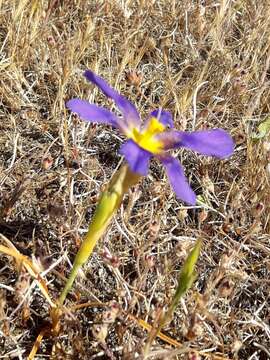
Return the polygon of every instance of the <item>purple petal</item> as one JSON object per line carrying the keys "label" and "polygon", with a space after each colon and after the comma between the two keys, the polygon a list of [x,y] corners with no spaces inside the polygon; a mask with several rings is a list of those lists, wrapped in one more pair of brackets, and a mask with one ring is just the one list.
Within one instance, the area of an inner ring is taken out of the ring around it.
{"label": "purple petal", "polygon": [[141,148],[132,140],[129,140],[126,142],[121,146],[120,153],[125,156],[126,160],[128,163],[131,170],[135,173],[139,173],[139,174],[144,176],[148,174],[149,161],[152,155],[151,153]]}
{"label": "purple petal", "polygon": [[97,75],[91,71],[87,69],[84,73],[84,76],[91,82],[100,88],[101,91],[108,97],[114,100],[117,106],[122,113],[124,117],[127,122],[127,125],[131,123],[133,125],[137,127],[141,126],[140,125],[140,118],[138,113],[135,107],[131,102],[121,95],[111,87],[109,86],[107,82]]}
{"label": "purple petal", "polygon": [[120,121],[115,115],[105,108],[99,107],[84,100],[76,99],[70,99],[66,104],[67,108],[71,110],[72,112],[76,113],[84,120],[95,123],[101,123],[108,124],[115,127],[120,127]]}
{"label": "purple petal", "polygon": [[201,154],[211,156],[215,156],[219,158],[226,158],[232,155],[234,148],[234,143],[231,136],[225,131],[221,129],[213,129],[215,130],[203,131],[197,131],[190,133],[182,133],[181,140],[181,146],[188,148],[198,152]]}
{"label": "purple petal", "polygon": [[234,148],[234,143],[230,135],[225,131],[221,129],[214,129],[214,130],[187,132],[175,131],[167,132],[157,135],[158,140],[162,141],[164,145],[164,149],[167,150],[182,147],[188,148],[197,152],[204,155],[210,156],[214,156],[220,158],[226,158],[232,155]]}
{"label": "purple petal", "polygon": [[184,173],[183,169],[180,163],[177,159],[170,156],[168,156],[160,159],[165,167],[171,185],[176,194],[177,198],[178,198],[184,201],[189,204],[194,205],[195,205],[196,201],[196,196],[195,194],[188,183],[188,182],[184,174]]}
{"label": "purple petal", "polygon": [[171,113],[167,111],[157,109],[157,110],[152,111],[150,114],[150,119],[151,117],[155,117],[166,127],[173,128],[174,126],[174,125]]}

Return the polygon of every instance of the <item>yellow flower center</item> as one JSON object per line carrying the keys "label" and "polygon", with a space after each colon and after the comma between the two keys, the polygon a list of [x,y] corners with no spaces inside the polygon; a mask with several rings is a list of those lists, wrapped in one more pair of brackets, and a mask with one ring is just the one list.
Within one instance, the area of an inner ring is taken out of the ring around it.
{"label": "yellow flower center", "polygon": [[130,138],[135,142],[142,148],[152,153],[156,154],[161,152],[162,150],[162,142],[157,140],[155,137],[158,134],[162,132],[166,129],[164,125],[157,119],[157,118],[153,117],[149,120],[147,127],[141,132],[136,128],[132,129],[129,135],[129,139]]}

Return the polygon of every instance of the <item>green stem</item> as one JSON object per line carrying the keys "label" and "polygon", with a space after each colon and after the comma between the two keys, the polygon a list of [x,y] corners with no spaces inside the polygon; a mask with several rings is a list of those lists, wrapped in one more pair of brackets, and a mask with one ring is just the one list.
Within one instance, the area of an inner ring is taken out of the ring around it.
{"label": "green stem", "polygon": [[140,176],[130,171],[127,165],[123,165],[117,173],[112,178],[106,190],[102,194],[98,205],[88,231],[75,258],[71,272],[63,290],[59,298],[59,305],[63,304],[68,293],[72,287],[74,281],[80,269],[90,256],[97,242],[105,232],[114,214],[119,207],[122,201],[124,195],[132,185],[136,184],[139,180]]}
{"label": "green stem", "polygon": [[68,293],[72,287],[74,281],[77,275],[81,265],[73,263],[75,264],[73,266],[71,272],[63,290],[62,291],[58,301],[59,305],[60,303],[62,306]]}

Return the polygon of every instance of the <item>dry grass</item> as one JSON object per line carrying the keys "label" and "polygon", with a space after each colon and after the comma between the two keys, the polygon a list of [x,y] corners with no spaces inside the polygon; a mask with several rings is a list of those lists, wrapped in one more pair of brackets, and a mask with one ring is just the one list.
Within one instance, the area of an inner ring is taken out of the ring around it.
{"label": "dry grass", "polygon": [[[206,207],[188,208],[176,200],[160,164],[152,163],[150,175],[128,196],[105,238],[99,243],[67,302],[67,307],[89,301],[94,305],[77,311],[70,310],[63,319],[60,337],[45,339],[41,344],[36,359],[137,359],[147,340],[147,334],[127,313],[153,323],[159,308],[171,300],[180,266],[197,238],[203,239],[203,249],[198,266],[198,279],[181,304],[173,320],[165,329],[166,334],[186,345],[179,349],[171,348],[161,340],[154,342],[150,354],[152,359],[196,359],[190,348],[205,352],[205,358],[214,359],[216,354],[226,359],[266,359],[270,357],[269,296],[270,244],[269,137],[254,143],[250,135],[269,114],[270,10],[269,1],[243,0],[168,1],[21,0],[2,0],[0,28],[1,49],[0,128],[0,203],[1,207],[0,230],[22,254],[32,257],[42,271],[47,269],[47,284],[53,299],[59,295],[77,249],[95,208],[100,190],[108,180],[120,161],[118,150],[121,140],[116,131],[100,126],[89,126],[67,112],[64,101],[76,96],[112,106],[99,92],[83,79],[82,71],[91,67],[136,104],[143,117],[151,109],[161,106],[172,111],[178,129],[197,129],[221,127],[230,131],[237,144],[233,158],[223,161],[203,158],[185,151],[179,153],[194,190],[203,197]],[[28,274],[9,257],[0,255],[0,358],[26,359],[39,332],[49,320],[48,305]],[[116,305],[103,306],[113,300],[122,312],[112,315]],[[106,326],[106,315],[113,317]]]}

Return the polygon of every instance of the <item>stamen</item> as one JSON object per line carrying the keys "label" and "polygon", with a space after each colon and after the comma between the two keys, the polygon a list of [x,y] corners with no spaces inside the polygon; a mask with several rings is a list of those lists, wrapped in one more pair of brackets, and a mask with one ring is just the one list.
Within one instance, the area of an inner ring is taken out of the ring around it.
{"label": "stamen", "polygon": [[156,139],[155,137],[158,133],[159,134],[165,130],[166,128],[157,118],[153,117],[148,121],[147,128],[140,132],[137,128],[133,128],[131,133],[130,134],[130,138],[139,145],[139,146],[148,151],[155,154],[160,153],[162,150],[162,142]]}

